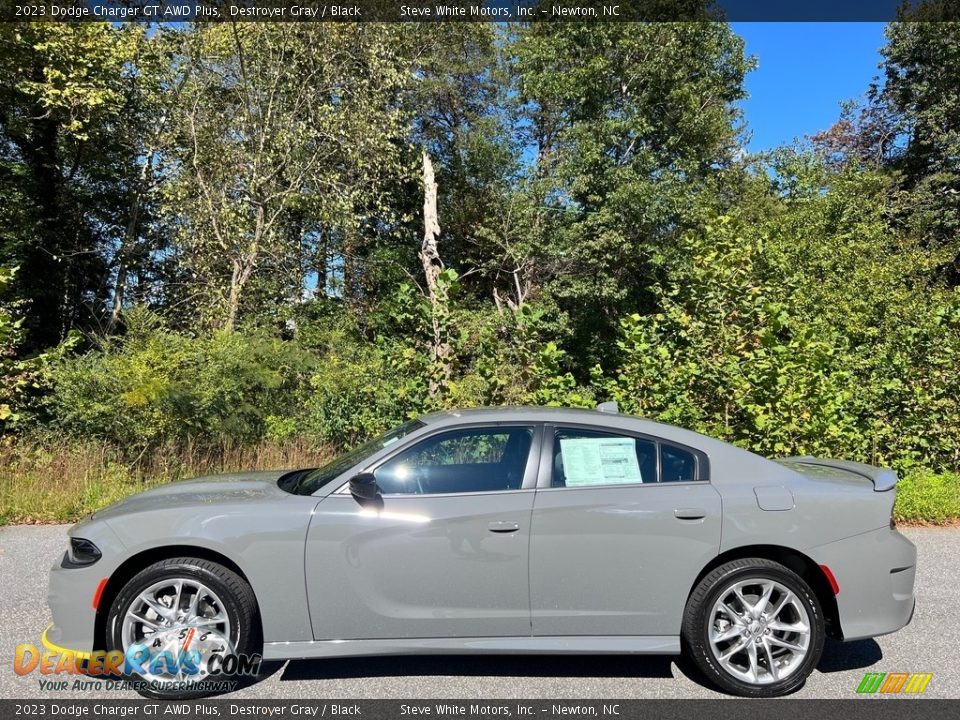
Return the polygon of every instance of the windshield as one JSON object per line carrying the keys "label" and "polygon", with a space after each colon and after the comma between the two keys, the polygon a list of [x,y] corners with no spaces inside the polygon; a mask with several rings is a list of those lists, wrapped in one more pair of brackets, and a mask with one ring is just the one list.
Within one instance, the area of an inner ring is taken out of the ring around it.
{"label": "windshield", "polygon": [[411,420],[336,457],[326,464],[317,469],[292,473],[280,479],[280,488],[294,494],[305,495],[311,494],[369,456],[394,443],[403,437],[425,425],[418,420]]}

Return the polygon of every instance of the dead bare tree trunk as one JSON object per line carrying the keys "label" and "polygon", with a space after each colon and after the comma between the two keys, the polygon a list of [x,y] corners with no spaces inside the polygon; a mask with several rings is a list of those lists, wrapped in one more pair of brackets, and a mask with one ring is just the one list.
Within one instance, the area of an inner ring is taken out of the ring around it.
{"label": "dead bare tree trunk", "polygon": [[432,162],[428,153],[423,150],[423,175],[424,197],[423,215],[424,221],[424,237],[419,255],[424,271],[431,306],[432,338],[430,345],[431,360],[438,373],[430,379],[429,392],[431,397],[437,395],[450,378],[451,372],[450,362],[451,348],[447,338],[447,328],[449,312],[449,301],[447,288],[439,279],[444,267],[439,253],[437,240],[441,231],[438,220],[437,203],[437,186]]}

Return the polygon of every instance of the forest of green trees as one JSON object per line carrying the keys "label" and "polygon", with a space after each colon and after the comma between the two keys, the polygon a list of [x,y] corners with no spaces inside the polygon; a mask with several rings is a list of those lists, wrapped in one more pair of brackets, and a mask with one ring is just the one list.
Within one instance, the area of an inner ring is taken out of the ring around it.
{"label": "forest of green trees", "polygon": [[758,156],[749,154],[740,103],[754,60],[727,23],[681,24],[204,24],[159,28],[102,23],[0,24],[0,522],[69,519],[150,483],[216,470],[317,463],[334,451],[426,410],[448,407],[511,404],[588,405],[615,399],[622,410],[704,432],[767,455],[815,454],[893,466],[904,475],[900,517],[940,522],[960,514],[960,72],[960,23],[891,23],[876,79],[821,135]]}

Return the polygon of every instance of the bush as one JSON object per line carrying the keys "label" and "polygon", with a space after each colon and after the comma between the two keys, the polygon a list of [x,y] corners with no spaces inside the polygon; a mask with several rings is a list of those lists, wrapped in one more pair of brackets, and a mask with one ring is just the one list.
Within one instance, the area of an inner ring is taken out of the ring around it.
{"label": "bush", "polygon": [[411,348],[396,344],[375,344],[366,346],[356,343],[348,343],[330,351],[320,360],[303,398],[303,432],[320,440],[337,445],[352,445],[366,438],[380,433],[430,408],[427,396],[427,358]]}
{"label": "bush", "polygon": [[843,339],[827,331],[817,331],[800,321],[790,304],[790,286],[763,278],[767,275],[764,237],[742,231],[731,218],[722,217],[703,235],[688,235],[681,249],[690,262],[675,269],[672,283],[654,288],[661,311],[650,315],[633,314],[622,321],[618,365],[601,387],[626,410],[731,441],[764,455],[823,454],[862,455],[860,418],[855,410],[856,385]]}
{"label": "bush", "polygon": [[44,403],[53,428],[80,439],[97,439],[139,451],[167,442],[208,441],[229,438],[236,442],[255,442],[265,437],[269,417],[283,417],[295,414],[298,392],[308,378],[312,360],[294,344],[260,335],[223,332],[199,338],[172,332],[147,321],[132,327],[126,336],[99,349],[76,356],[63,353],[48,369],[46,379],[52,391]]}
{"label": "bush", "polygon": [[917,470],[906,475],[898,484],[898,495],[893,516],[899,521],[918,523],[943,524],[960,520],[960,474],[950,473],[938,474],[925,470]]}

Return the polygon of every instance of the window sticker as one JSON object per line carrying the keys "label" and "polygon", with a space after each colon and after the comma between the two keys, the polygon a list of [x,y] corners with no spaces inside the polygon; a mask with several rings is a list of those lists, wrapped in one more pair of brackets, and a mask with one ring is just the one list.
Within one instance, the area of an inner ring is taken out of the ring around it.
{"label": "window sticker", "polygon": [[560,442],[566,487],[594,485],[641,483],[642,478],[636,453],[635,441],[630,438],[561,438]]}

